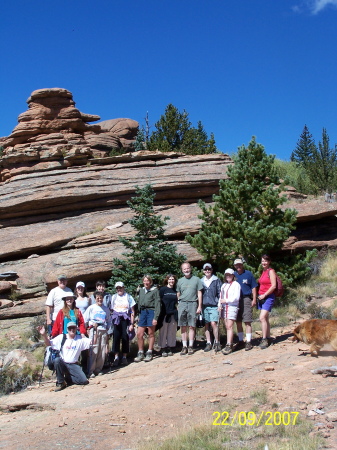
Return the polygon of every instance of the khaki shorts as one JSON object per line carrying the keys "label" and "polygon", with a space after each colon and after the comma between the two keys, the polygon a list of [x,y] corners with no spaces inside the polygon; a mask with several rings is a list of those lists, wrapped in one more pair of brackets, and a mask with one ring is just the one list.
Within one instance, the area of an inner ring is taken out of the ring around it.
{"label": "khaki shorts", "polygon": [[240,322],[250,323],[253,322],[253,315],[252,311],[253,311],[251,304],[252,304],[252,298],[249,296],[245,296],[242,298],[240,298],[238,315],[236,320]]}
{"label": "khaki shorts", "polygon": [[180,301],[178,305],[178,326],[188,326],[195,327],[196,325],[196,312],[198,307],[198,303],[197,301],[193,302],[190,302]]}

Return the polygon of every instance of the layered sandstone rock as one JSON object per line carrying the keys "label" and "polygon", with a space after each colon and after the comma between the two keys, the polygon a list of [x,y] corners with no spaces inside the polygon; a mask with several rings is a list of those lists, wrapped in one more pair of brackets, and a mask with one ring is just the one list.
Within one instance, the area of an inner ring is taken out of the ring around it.
{"label": "layered sandstone rock", "polygon": [[19,115],[18,119],[19,123],[14,129],[10,136],[3,138],[0,144],[4,149],[0,169],[1,180],[4,181],[19,173],[24,173],[46,171],[58,168],[65,169],[70,166],[87,164],[89,158],[107,156],[112,149],[132,150],[138,127],[138,122],[130,119],[116,119],[93,125],[88,124],[100,119],[99,115],[86,114],[79,111],[75,106],[71,92],[61,88],[35,90],[28,99],[28,110]]}

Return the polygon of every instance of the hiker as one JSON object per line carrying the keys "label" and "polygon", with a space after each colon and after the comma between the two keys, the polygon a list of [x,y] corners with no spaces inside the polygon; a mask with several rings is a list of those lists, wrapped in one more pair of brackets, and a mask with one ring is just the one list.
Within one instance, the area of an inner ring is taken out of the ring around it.
{"label": "hiker", "polygon": [[[125,287],[123,281],[119,281],[115,283],[116,294],[112,295],[111,306],[111,323],[113,330],[113,337],[112,352],[114,356],[113,366],[116,367],[120,364],[125,366],[127,363],[127,355],[129,351],[129,334],[134,336],[134,324],[135,310],[134,306],[136,303],[132,296],[125,291]],[[122,340],[122,357],[121,361],[119,360],[120,344]]]}
{"label": "hiker", "polygon": [[80,330],[76,332],[84,337],[85,337],[86,333],[86,329],[81,311],[75,306],[75,295],[70,291],[62,298],[63,302],[63,307],[58,313],[52,328],[51,337],[53,338],[60,334],[67,334],[67,324],[70,322],[74,322]]}
{"label": "hiker", "polygon": [[84,315],[84,321],[89,327],[89,337],[92,344],[92,348],[89,357],[89,366],[88,373],[90,378],[93,378],[98,375],[103,375],[102,370],[108,350],[108,335],[107,331],[110,327],[111,322],[110,319],[110,311],[103,303],[103,292],[95,291],[94,293],[95,303],[88,307]]}
{"label": "hiker", "polygon": [[[236,258],[234,262],[235,271],[234,273],[236,280],[241,286],[241,295],[238,314],[236,322],[239,341],[237,348],[239,349],[244,347],[247,352],[253,348],[251,343],[252,335],[253,308],[256,304],[257,290],[258,285],[252,273],[244,268],[243,261],[241,258]],[[246,336],[246,342],[244,345],[243,336],[243,329],[242,322],[245,322]]]}
{"label": "hiker", "polygon": [[257,307],[260,311],[260,315],[259,319],[261,323],[262,329],[262,339],[259,345],[260,349],[265,349],[269,346],[270,338],[270,332],[269,313],[271,312],[273,305],[275,301],[275,296],[274,292],[277,286],[276,275],[275,270],[271,268],[271,258],[266,254],[262,256],[261,263],[263,270],[261,276],[258,281],[259,282],[258,299]]}
{"label": "hiker", "polygon": [[85,283],[81,281],[80,281],[76,283],[75,293],[74,291],[76,298],[76,307],[79,308],[82,314],[83,315],[88,307],[91,305],[91,301],[89,297],[87,295]]}
{"label": "hiker", "polygon": [[[140,361],[150,362],[153,358],[153,350],[155,339],[155,330],[160,313],[161,303],[158,289],[153,285],[153,281],[151,275],[145,275],[143,278],[143,287],[140,288],[138,296],[138,301],[139,317],[137,334],[138,346],[138,352],[137,356],[134,360],[134,362],[142,362]],[[144,357],[144,334],[147,329],[149,349]]]}
{"label": "hiker", "polygon": [[[197,313],[200,314],[202,310],[202,292],[203,286],[201,280],[196,276],[192,276],[192,269],[190,263],[186,262],[181,265],[181,269],[184,276],[178,280],[177,286],[178,306],[178,324],[181,328],[182,344],[183,346],[180,355],[192,355],[194,352],[193,348],[195,335]],[[187,349],[187,328],[189,328],[189,345]]]}
{"label": "hiker", "polygon": [[[111,303],[111,294],[107,292],[106,291],[106,283],[103,281],[100,280],[96,282],[96,292],[101,292],[103,295],[103,305],[109,309],[110,309]],[[91,304],[94,304],[95,302],[95,296],[93,293],[90,298],[91,302]]]}
{"label": "hiker", "polygon": [[60,351],[60,355],[54,359],[54,364],[57,380],[55,392],[60,391],[73,384],[82,385],[88,384],[88,380],[81,368],[77,363],[81,351],[90,348],[90,339],[76,334],[77,326],[75,322],[68,322],[67,327],[67,335],[61,334],[52,339],[48,339],[44,325],[36,327],[44,340],[46,346],[50,346],[54,349]]}
{"label": "hiker", "polygon": [[221,347],[219,339],[219,332],[218,327],[219,317],[218,304],[220,296],[221,286],[222,284],[219,278],[213,274],[213,269],[211,263],[207,263],[203,265],[204,276],[201,280],[203,285],[203,294],[202,299],[203,315],[205,322],[205,328],[206,344],[204,352],[208,352],[212,349],[210,325],[213,331],[214,341],[213,347],[216,353],[221,350]]}
{"label": "hiker", "polygon": [[227,268],[224,275],[225,276],[224,283],[221,288],[221,292],[219,302],[219,313],[220,311],[225,324],[227,333],[227,342],[225,348],[221,351],[225,355],[229,354],[233,352],[233,325],[237,318],[241,293],[241,288],[239,283],[235,281],[234,270],[230,268]]}
{"label": "hiker", "polygon": [[68,292],[72,293],[71,289],[67,287],[67,276],[63,274],[58,276],[57,283],[58,281],[58,286],[52,289],[51,290],[48,295],[45,303],[46,307],[46,319],[49,337],[51,335],[52,327],[55,320],[59,311],[64,306],[63,299],[64,295]]}
{"label": "hiker", "polygon": [[161,310],[160,319],[161,325],[159,332],[158,344],[161,348],[161,355],[165,357],[173,355],[173,350],[176,346],[176,339],[178,315],[177,307],[178,299],[176,289],[177,277],[172,274],[168,274],[165,278],[162,286],[159,291],[161,302]]}

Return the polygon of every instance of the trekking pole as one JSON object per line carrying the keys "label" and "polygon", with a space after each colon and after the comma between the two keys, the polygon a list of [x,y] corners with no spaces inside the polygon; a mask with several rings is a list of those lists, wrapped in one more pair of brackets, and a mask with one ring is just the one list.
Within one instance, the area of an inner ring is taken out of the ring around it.
{"label": "trekking pole", "polygon": [[48,349],[45,349],[43,361],[43,364],[41,372],[39,379],[39,383],[38,385],[40,386],[44,370],[45,365],[45,361],[47,350]]}
{"label": "trekking pole", "polygon": [[90,331],[92,328],[92,343],[90,346],[89,354],[87,371],[88,375],[90,374],[90,370],[92,365],[93,354],[93,350],[95,343],[95,339],[97,343],[97,333],[95,333],[95,327],[91,326],[89,327]]}

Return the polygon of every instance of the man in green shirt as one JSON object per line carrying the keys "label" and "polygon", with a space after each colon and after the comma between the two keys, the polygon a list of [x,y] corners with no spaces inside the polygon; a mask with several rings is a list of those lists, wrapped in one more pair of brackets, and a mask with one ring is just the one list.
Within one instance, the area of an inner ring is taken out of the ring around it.
{"label": "man in green shirt", "polygon": [[[187,354],[192,355],[194,352],[193,347],[195,336],[196,319],[197,315],[201,313],[202,307],[202,292],[203,286],[201,280],[197,277],[192,275],[192,269],[190,263],[184,262],[181,267],[184,276],[178,280],[177,286],[178,306],[178,324],[181,328],[182,341],[183,347],[180,355],[185,355]],[[187,349],[187,329],[189,326],[189,345]]]}

